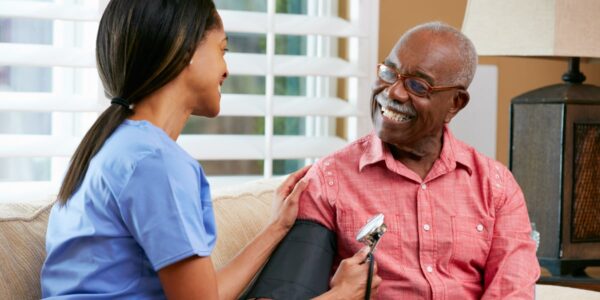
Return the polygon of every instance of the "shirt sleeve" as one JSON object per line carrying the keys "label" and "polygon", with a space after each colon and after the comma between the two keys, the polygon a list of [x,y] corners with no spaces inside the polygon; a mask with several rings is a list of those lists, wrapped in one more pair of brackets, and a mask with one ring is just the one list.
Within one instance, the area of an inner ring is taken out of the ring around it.
{"label": "shirt sleeve", "polygon": [[327,196],[327,191],[319,164],[314,164],[307,173],[304,178],[308,180],[308,185],[301,195],[299,201],[299,210],[297,219],[303,219],[316,222],[335,232],[335,208]]}
{"label": "shirt sleeve", "polygon": [[536,255],[536,246],[531,237],[531,226],[523,193],[510,172],[506,168],[502,168],[502,178],[505,178],[504,194],[496,210],[496,218],[492,243],[485,269],[484,280],[484,294],[481,299],[534,299],[535,284],[540,274],[540,269]]}
{"label": "shirt sleeve", "polygon": [[199,165],[195,166],[187,161],[165,161],[165,157],[158,152],[144,158],[139,161],[131,177],[118,197],[117,202],[124,223],[135,240],[141,246],[153,267],[157,271],[162,268],[193,255],[204,256],[209,256],[215,244],[216,236],[215,222],[208,184]]}

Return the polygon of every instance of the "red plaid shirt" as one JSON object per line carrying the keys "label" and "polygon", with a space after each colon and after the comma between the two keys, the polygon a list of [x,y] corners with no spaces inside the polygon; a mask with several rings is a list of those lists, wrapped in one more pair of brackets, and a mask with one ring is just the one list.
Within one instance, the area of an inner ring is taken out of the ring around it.
{"label": "red plaid shirt", "polygon": [[322,159],[312,167],[306,176],[310,181],[300,200],[299,219],[313,219],[338,234],[338,260],[352,256],[362,245],[355,240],[356,234],[370,217],[380,212],[384,214],[388,230],[379,243],[375,255],[382,281],[377,299],[533,299],[535,283],[540,271],[535,252],[535,245],[530,237],[531,227],[523,194],[509,170],[498,162],[484,156],[455,138],[446,127],[444,134],[444,142],[440,156],[424,180],[393,157],[389,150],[375,134],[365,136],[339,151]]}

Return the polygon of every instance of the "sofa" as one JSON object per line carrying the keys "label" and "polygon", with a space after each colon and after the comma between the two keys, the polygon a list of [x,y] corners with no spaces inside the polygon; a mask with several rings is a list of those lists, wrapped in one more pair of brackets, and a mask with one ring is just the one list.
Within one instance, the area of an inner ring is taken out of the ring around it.
{"label": "sofa", "polygon": [[[44,199],[21,203],[0,203],[0,300],[40,299],[39,273],[45,256],[45,250],[44,243],[49,210],[53,202],[53,198]],[[224,265],[265,226],[269,219],[270,205],[275,189],[283,178],[263,179],[235,186],[213,190],[213,204],[217,223],[218,237],[217,244],[212,256],[213,263],[217,269]],[[546,285],[537,285],[536,289],[537,299],[574,299],[583,300],[600,299],[600,293],[578,289]]]}

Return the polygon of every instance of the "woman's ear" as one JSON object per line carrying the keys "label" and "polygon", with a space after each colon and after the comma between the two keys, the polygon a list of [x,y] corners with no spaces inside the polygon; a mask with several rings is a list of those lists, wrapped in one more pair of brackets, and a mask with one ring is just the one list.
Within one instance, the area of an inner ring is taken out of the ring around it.
{"label": "woman's ear", "polygon": [[470,97],[469,93],[465,90],[457,90],[457,91],[452,100],[452,105],[449,110],[445,120],[446,123],[449,123],[454,116],[467,105],[470,99]]}

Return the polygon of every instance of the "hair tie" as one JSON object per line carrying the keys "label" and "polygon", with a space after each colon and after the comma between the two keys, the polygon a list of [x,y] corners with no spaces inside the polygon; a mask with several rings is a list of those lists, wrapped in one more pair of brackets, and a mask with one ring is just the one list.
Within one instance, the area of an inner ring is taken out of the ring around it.
{"label": "hair tie", "polygon": [[112,104],[116,104],[121,105],[129,109],[130,105],[128,101],[125,99],[120,97],[119,97],[112,98],[111,103]]}

